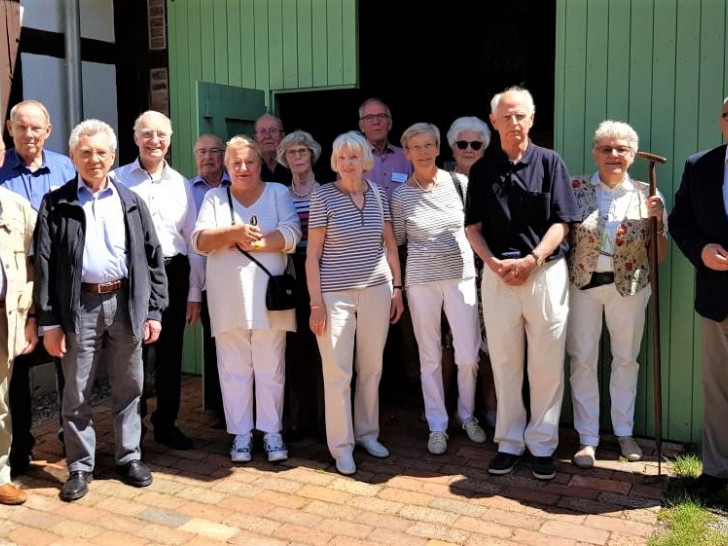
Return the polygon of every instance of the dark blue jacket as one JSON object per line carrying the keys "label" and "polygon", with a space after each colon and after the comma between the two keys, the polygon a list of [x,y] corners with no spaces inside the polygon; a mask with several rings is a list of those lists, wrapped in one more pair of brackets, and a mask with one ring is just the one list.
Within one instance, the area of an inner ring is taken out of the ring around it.
{"label": "dark blue jacket", "polygon": [[[34,236],[35,281],[34,298],[39,326],[61,325],[64,331],[78,333],[76,322],[80,301],[82,265],[85,240],[85,213],[78,199],[78,177],[43,197]],[[110,181],[118,192],[124,208],[127,248],[129,257],[128,276],[128,303],[134,337],[141,340],[145,321],[149,319],[159,320],[168,303],[167,280],[164,265],[164,259],[151,217],[146,206],[140,197],[125,187]]]}

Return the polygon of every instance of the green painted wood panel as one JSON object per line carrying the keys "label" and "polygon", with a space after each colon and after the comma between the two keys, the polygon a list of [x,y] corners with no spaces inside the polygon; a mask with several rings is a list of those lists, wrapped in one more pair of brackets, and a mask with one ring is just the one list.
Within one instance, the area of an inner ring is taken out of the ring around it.
{"label": "green painted wood panel", "polygon": [[357,0],[168,0],[168,29],[170,40],[170,106],[175,134],[173,142],[172,164],[187,176],[193,174],[192,145],[196,136],[197,114],[194,110],[196,85],[198,81],[264,90],[268,109],[275,111],[274,93],[304,89],[352,88],[358,86],[357,29]]}
{"label": "green painted wood panel", "polygon": [[[356,15],[357,0],[167,0],[169,48],[170,107],[174,133],[171,153],[172,165],[186,176],[194,176],[193,143],[200,132],[214,132],[223,136],[253,130],[249,119],[255,119],[265,105],[272,111],[276,110],[272,93],[305,89],[322,89],[354,87],[358,84],[357,34]],[[185,338],[184,371],[199,374],[202,368],[201,328],[189,329]]]}
{"label": "green painted wood panel", "polygon": [[[668,157],[668,164],[658,167],[658,185],[670,207],[679,184],[684,162],[689,154],[721,143],[718,115],[722,99],[728,88],[728,45],[725,40],[728,17],[725,1],[716,0],[557,0],[556,32],[555,143],[573,173],[594,170],[590,155],[591,137],[598,122],[606,118],[626,120],[636,129],[641,138],[640,147]],[[694,270],[673,245],[670,254],[660,268],[660,318],[663,407],[663,437],[679,441],[699,441],[702,428],[702,405],[700,379],[700,325],[693,310],[694,290]],[[638,397],[635,414],[635,434],[654,435],[651,332],[649,323],[643,341]],[[602,342],[601,377],[607,379],[610,356],[606,339]],[[631,170],[636,179],[646,179],[646,164],[637,162]],[[602,424],[609,427],[609,418],[602,411]],[[609,396],[602,384],[602,398]]]}

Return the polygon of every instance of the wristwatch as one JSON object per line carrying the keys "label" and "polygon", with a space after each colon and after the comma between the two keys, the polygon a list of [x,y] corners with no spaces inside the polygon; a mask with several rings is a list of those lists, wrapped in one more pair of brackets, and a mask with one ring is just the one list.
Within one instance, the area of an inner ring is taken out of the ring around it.
{"label": "wristwatch", "polygon": [[531,251],[530,253],[529,251],[529,255],[533,257],[536,263],[536,266],[539,267],[545,262],[544,258],[538,256],[535,252]]}

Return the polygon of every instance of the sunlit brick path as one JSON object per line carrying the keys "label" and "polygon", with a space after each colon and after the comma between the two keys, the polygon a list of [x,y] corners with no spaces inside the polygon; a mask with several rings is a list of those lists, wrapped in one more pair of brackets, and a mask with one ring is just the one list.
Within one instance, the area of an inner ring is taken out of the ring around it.
{"label": "sunlit brick path", "polygon": [[[619,463],[614,438],[607,438],[597,455],[604,457],[592,471],[577,470],[568,462],[576,441],[572,432],[563,430],[557,478],[548,484],[531,479],[527,460],[511,475],[496,478],[487,474],[487,463],[496,450],[491,440],[479,447],[469,442],[461,431],[451,429],[448,454],[436,458],[426,453],[426,425],[420,422],[417,411],[384,406],[381,414],[382,440],[392,453],[388,459],[377,461],[359,450],[354,454],[360,471],[351,479],[337,474],[324,444],[312,439],[289,445],[291,458],[280,466],[267,463],[258,440],[252,463],[235,465],[228,458],[230,438],[225,432],[208,428],[208,417],[201,409],[200,380],[188,377],[184,385],[182,428],[195,439],[196,449],[189,452],[166,450],[147,437],[145,459],[154,472],[154,482],[149,488],[135,489],[119,482],[113,472],[113,437],[107,402],[95,408],[99,438],[96,474],[88,495],[75,503],[64,503],[57,495],[67,475],[54,421],[35,427],[38,442],[31,472],[19,480],[28,491],[28,503],[18,507],[0,506],[0,544],[34,545],[201,545],[225,543],[251,545],[332,545],[385,544],[397,546],[447,544],[509,546],[521,545],[554,546],[600,545],[621,546],[646,544],[655,527],[665,480],[644,480],[657,472],[652,442],[640,442],[650,463]],[[667,445],[668,454],[678,446]]]}

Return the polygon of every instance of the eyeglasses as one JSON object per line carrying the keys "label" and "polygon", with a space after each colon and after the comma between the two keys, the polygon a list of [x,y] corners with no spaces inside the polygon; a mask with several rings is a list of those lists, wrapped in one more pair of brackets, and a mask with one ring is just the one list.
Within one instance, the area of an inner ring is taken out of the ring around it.
{"label": "eyeglasses", "polygon": [[209,149],[198,149],[193,152],[195,156],[201,157],[207,155],[220,155],[224,153],[224,150],[217,148],[213,148]]}
{"label": "eyeglasses", "polygon": [[721,112],[721,117],[724,121],[728,121],[728,112],[723,112],[722,114]]}
{"label": "eyeglasses", "polygon": [[407,146],[407,149],[411,151],[419,152],[423,152],[423,151],[427,152],[438,149],[437,148],[437,144],[433,143],[429,143],[424,145],[419,145]]}
{"label": "eyeglasses", "polygon": [[483,146],[483,141],[470,141],[460,140],[455,142],[458,149],[463,150],[467,149],[469,145],[472,150],[476,151],[480,150]]}
{"label": "eyeglasses", "polygon": [[615,151],[618,156],[623,157],[629,155],[632,151],[631,147],[622,146],[618,147],[602,146],[597,148],[597,151],[601,154],[605,156],[611,156]]}
{"label": "eyeglasses", "polygon": [[137,132],[142,139],[147,141],[151,140],[155,138],[161,141],[169,141],[172,134],[165,132],[161,131],[157,131],[150,129],[144,129]]}
{"label": "eyeglasses", "polygon": [[113,153],[109,150],[98,150],[84,149],[80,149],[79,152],[81,159],[85,161],[93,159],[95,157],[102,161],[106,161]]}
{"label": "eyeglasses", "polygon": [[307,148],[301,148],[297,149],[290,149],[286,150],[285,155],[288,157],[303,157],[307,156],[310,152],[311,151]]}
{"label": "eyeglasses", "polygon": [[386,113],[381,113],[377,114],[372,114],[366,115],[361,117],[360,120],[366,123],[371,123],[375,121],[375,120],[380,121],[384,121],[389,120],[391,116]]}

